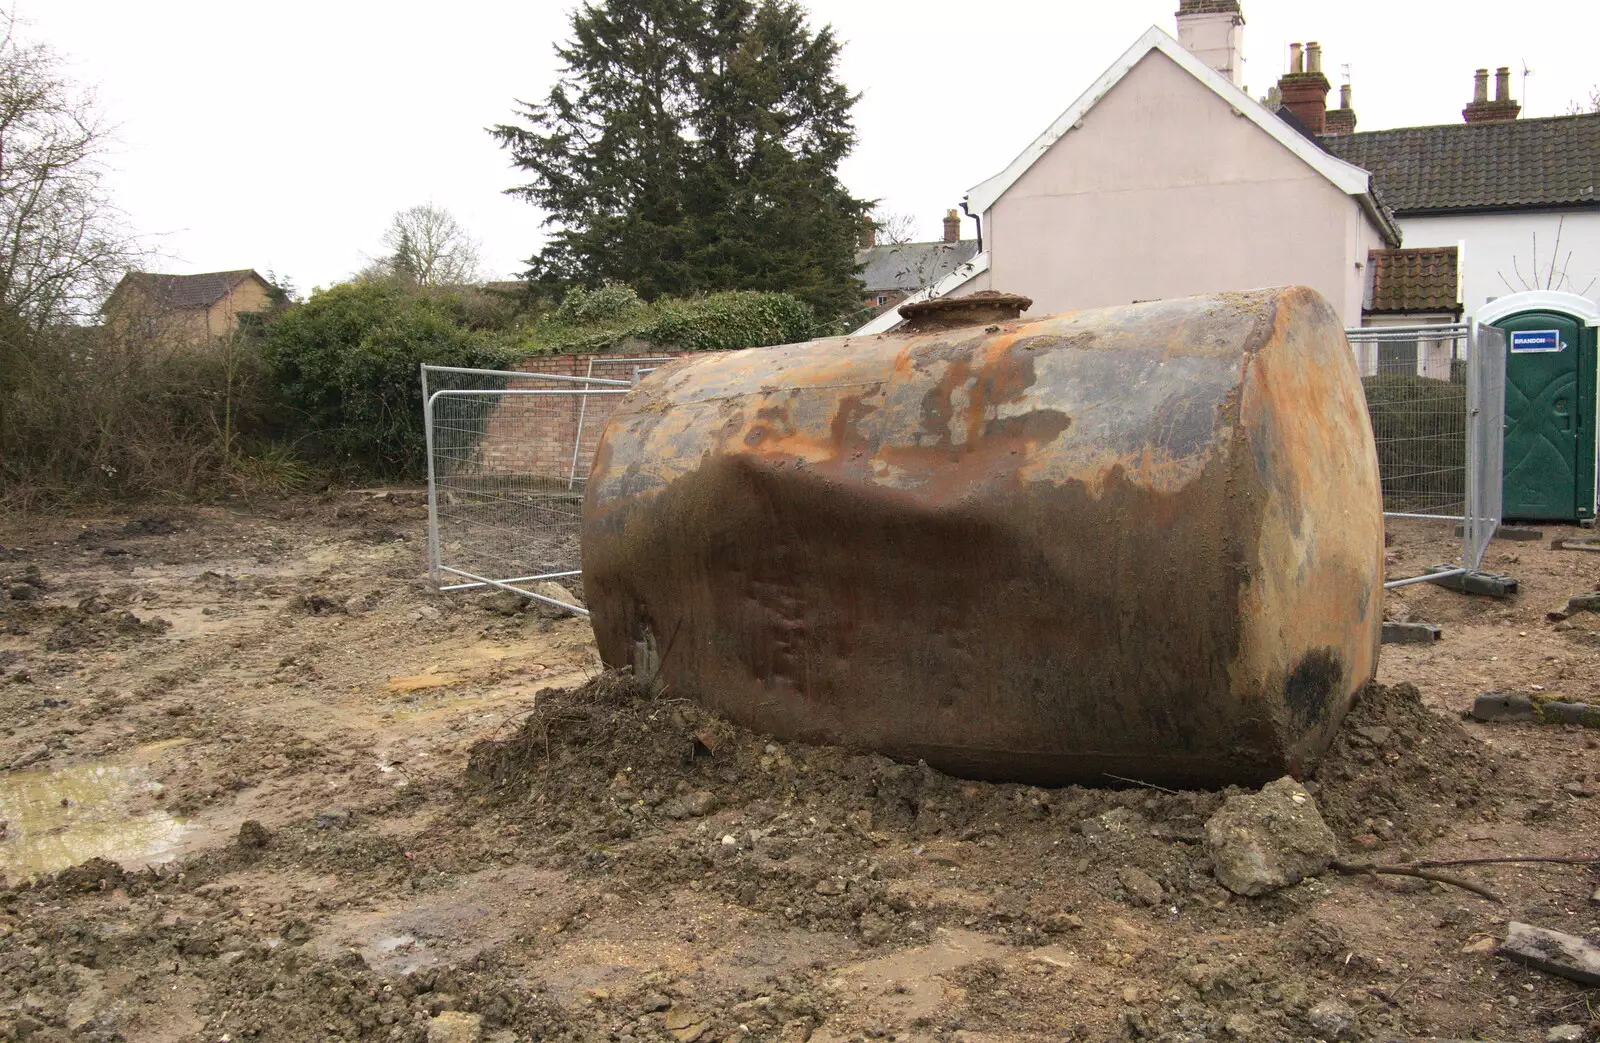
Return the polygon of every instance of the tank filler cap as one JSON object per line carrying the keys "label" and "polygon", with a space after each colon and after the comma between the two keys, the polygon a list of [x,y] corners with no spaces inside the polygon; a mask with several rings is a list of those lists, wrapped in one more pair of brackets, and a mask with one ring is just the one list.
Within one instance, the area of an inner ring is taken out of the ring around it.
{"label": "tank filler cap", "polygon": [[986,290],[959,297],[943,297],[902,305],[898,311],[905,324],[896,332],[916,333],[981,325],[1018,319],[1033,303],[1032,299],[1024,296],[990,290]]}

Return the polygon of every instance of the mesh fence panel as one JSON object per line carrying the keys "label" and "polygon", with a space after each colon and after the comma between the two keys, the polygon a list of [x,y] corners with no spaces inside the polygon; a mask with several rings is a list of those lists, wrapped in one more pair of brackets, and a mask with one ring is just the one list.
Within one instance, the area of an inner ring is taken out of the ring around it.
{"label": "mesh fence panel", "polygon": [[1503,507],[1503,449],[1505,421],[1507,343],[1505,332],[1497,327],[1474,326],[1469,361],[1468,505],[1465,526],[1465,561],[1469,569],[1479,571],[1489,543],[1500,523]]}
{"label": "mesh fence panel", "polygon": [[1378,453],[1384,509],[1388,514],[1457,519],[1465,518],[1467,501],[1468,395],[1468,327],[1454,326],[1371,328],[1346,331],[1361,372]]}
{"label": "mesh fence panel", "polygon": [[550,601],[532,587],[548,579],[572,580],[581,568],[579,526],[585,479],[602,428],[617,400],[628,391],[627,382],[493,371],[451,370],[429,367],[424,374],[429,463],[430,562],[434,577],[443,589],[496,586]]}
{"label": "mesh fence panel", "polygon": [[[1502,330],[1455,323],[1451,325],[1363,328],[1346,331],[1361,374],[1378,454],[1384,513],[1392,517],[1417,517],[1460,522],[1463,542],[1460,568],[1453,570],[1477,572],[1500,520],[1505,381],[1505,339]],[[1427,580],[1426,575],[1389,581],[1389,586]]]}

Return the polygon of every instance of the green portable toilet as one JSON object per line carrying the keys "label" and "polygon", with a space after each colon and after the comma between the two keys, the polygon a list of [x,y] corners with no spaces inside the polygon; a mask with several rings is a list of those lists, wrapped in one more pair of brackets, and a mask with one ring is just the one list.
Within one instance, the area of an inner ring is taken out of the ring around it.
{"label": "green portable toilet", "polygon": [[1597,334],[1600,330],[1600,307],[1584,296],[1556,291],[1528,291],[1497,299],[1478,311],[1476,321],[1505,330],[1507,340],[1503,499],[1502,517],[1514,520],[1579,522],[1594,519],[1596,506],[1597,392]]}

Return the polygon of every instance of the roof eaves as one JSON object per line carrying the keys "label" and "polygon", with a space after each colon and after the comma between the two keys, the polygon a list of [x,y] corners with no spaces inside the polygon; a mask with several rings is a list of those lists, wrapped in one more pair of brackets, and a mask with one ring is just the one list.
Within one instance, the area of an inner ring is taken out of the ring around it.
{"label": "roof eaves", "polygon": [[1370,192],[1369,172],[1330,153],[1302,135],[1216,71],[1207,66],[1162,29],[1153,25],[1004,170],[969,190],[966,202],[968,213],[983,214],[1058,141],[1078,125],[1082,118],[1141,60],[1152,51],[1160,51],[1222,99],[1348,195],[1359,196]]}
{"label": "roof eaves", "polygon": [[1394,212],[1388,208],[1374,190],[1358,195],[1358,201],[1364,212],[1376,223],[1383,234],[1386,244],[1392,248],[1398,248],[1402,245],[1403,237]]}
{"label": "roof eaves", "polygon": [[987,271],[990,261],[989,253],[985,251],[958,266],[948,275],[932,286],[920,290],[894,305],[848,335],[853,336],[863,336],[887,332],[901,323],[900,308],[904,305],[944,296],[971,279]]}

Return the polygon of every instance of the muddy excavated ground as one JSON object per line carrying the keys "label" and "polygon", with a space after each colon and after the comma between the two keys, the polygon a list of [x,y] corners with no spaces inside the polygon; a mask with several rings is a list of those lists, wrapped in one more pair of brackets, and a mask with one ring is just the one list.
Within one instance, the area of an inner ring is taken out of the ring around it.
{"label": "muddy excavated ground", "polygon": [[[1237,898],[1213,880],[1201,835],[1225,794],[1145,788],[1052,790],[964,782],[860,753],[770,741],[599,671],[585,621],[527,611],[499,596],[433,594],[422,577],[424,507],[413,491],[119,517],[0,518],[0,1040],[812,1040],[1263,1040],[1463,1038],[1538,1041],[1560,1023],[1596,1031],[1595,992],[1493,955],[1512,918],[1579,935],[1597,928],[1596,877],[1586,866],[1518,863],[1456,870],[1504,898],[1498,905],[1463,890],[1407,877],[1327,874],[1263,898]],[[1600,855],[1600,730],[1461,721],[1477,693],[1505,687],[1600,699],[1600,613],[1547,620],[1573,594],[1600,586],[1600,554],[1551,550],[1549,539],[1580,532],[1546,526],[1542,543],[1495,542],[1487,566],[1520,579],[1521,596],[1502,602],[1419,585],[1390,594],[1388,616],[1443,624],[1441,643],[1385,648],[1379,687],[1368,691],[1308,787],[1349,858],[1380,861],[1508,855]],[[1446,527],[1415,522],[1394,529],[1389,570],[1407,576],[1458,551]]]}

